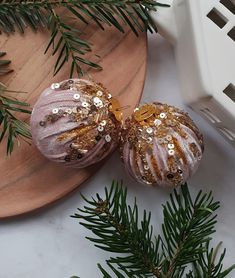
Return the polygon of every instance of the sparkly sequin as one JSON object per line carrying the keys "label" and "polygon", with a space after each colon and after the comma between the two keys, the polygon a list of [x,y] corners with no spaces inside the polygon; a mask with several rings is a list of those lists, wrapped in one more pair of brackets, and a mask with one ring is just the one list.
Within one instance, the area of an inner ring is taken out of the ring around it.
{"label": "sparkly sequin", "polygon": [[103,102],[102,101],[100,102],[95,104],[96,107],[98,108],[102,108],[103,106]]}
{"label": "sparkly sequin", "polygon": [[135,111],[133,116],[136,121],[141,122],[149,118],[154,114],[156,110],[154,106],[152,105],[147,104],[142,106],[137,110]]}
{"label": "sparkly sequin", "polygon": [[59,89],[60,88],[60,84],[58,83],[54,83],[51,85],[51,89],[55,90],[53,89]]}
{"label": "sparkly sequin", "polygon": [[164,138],[158,138],[158,143],[160,144],[164,144],[165,142]]}
{"label": "sparkly sequin", "polygon": [[153,129],[150,127],[149,126],[146,130],[148,134],[152,134],[153,133]]}
{"label": "sparkly sequin", "polygon": [[148,165],[144,165],[144,169],[147,170],[149,170],[149,166]]}
{"label": "sparkly sequin", "polygon": [[73,97],[75,100],[79,100],[80,98],[80,94],[74,94]]}
{"label": "sparkly sequin", "polygon": [[96,97],[95,96],[93,100],[94,104],[98,104],[102,102],[100,99],[101,98]]}
{"label": "sparkly sequin", "polygon": [[89,105],[87,102],[82,102],[82,107],[87,108]]}
{"label": "sparkly sequin", "polygon": [[103,95],[102,91],[99,91],[95,94],[97,94],[97,96],[101,97]]}
{"label": "sparkly sequin", "polygon": [[52,111],[53,114],[57,114],[59,111],[59,109],[58,108],[54,108]]}
{"label": "sparkly sequin", "polygon": [[81,112],[84,116],[87,116],[89,113],[90,112],[86,109],[82,109]]}
{"label": "sparkly sequin", "polygon": [[104,129],[104,127],[102,126],[98,126],[97,130],[100,132],[102,132]]}
{"label": "sparkly sequin", "polygon": [[44,127],[46,123],[45,122],[45,121],[41,121],[40,120],[39,125],[43,127],[43,125]]}
{"label": "sparkly sequin", "polygon": [[171,173],[167,174],[167,176],[168,179],[173,179],[174,177],[175,176]]}
{"label": "sparkly sequin", "polygon": [[77,107],[73,107],[72,109],[72,113],[74,113],[74,114],[78,112]]}
{"label": "sparkly sequin", "polygon": [[105,120],[101,121],[100,125],[103,126],[104,126],[108,123],[106,122],[108,121]]}
{"label": "sparkly sequin", "polygon": [[120,104],[118,100],[114,98],[111,98],[110,100],[109,111],[113,113],[117,121],[121,122],[122,120],[122,113],[120,109]]}
{"label": "sparkly sequin", "polygon": [[157,119],[155,119],[154,122],[155,125],[158,126],[161,124],[161,120]]}
{"label": "sparkly sequin", "polygon": [[73,113],[72,112],[72,109],[71,108],[67,108],[66,110],[65,108],[65,112],[69,114]]}
{"label": "sparkly sequin", "polygon": [[84,156],[80,153],[78,153],[77,158],[80,159]]}
{"label": "sparkly sequin", "polygon": [[167,141],[171,141],[172,140],[172,136],[171,135],[167,135],[166,138]]}
{"label": "sparkly sequin", "polygon": [[168,144],[168,148],[170,149],[174,149],[175,145],[174,147],[174,144]]}
{"label": "sparkly sequin", "polygon": [[105,138],[106,142],[110,142],[111,140],[111,136],[110,135],[106,135]]}

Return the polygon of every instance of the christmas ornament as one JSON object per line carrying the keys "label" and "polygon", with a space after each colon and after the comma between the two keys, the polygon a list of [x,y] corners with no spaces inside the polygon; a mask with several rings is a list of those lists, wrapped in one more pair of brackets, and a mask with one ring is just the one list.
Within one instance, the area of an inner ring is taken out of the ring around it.
{"label": "christmas ornament", "polygon": [[161,186],[175,186],[184,183],[196,170],[202,157],[203,149],[203,137],[196,126],[187,113],[180,110],[173,106],[159,103],[146,104],[134,110],[133,115],[126,120],[125,125],[122,132],[120,148],[123,161],[127,170],[134,179],[142,183],[151,184],[155,184]]}
{"label": "christmas ornament", "polygon": [[80,79],[72,79],[53,84],[42,93],[35,105],[31,117],[31,130],[34,143],[44,156],[53,161],[63,163],[66,165],[79,168],[85,167],[98,162],[107,156],[117,146],[122,116],[120,109],[119,102],[111,96],[111,95],[102,85],[91,81]]}

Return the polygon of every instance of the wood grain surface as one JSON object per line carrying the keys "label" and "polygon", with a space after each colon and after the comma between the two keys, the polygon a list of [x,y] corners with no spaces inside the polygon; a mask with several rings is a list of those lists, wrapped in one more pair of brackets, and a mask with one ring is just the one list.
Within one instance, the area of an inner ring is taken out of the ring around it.
{"label": "wood grain surface", "polygon": [[[20,146],[16,146],[10,158],[6,156],[6,146],[4,141],[0,145],[0,218],[4,218],[23,214],[43,207],[61,198],[75,189],[99,169],[103,163],[88,168],[79,170],[75,169],[68,169],[50,162],[43,157],[41,155],[34,146],[22,142]],[[89,70],[89,75],[98,82],[102,82],[111,92],[115,96],[119,98],[122,106],[130,106],[123,111],[126,116],[130,114],[139,102],[145,81],[147,48],[146,34],[140,34],[138,39],[130,30],[125,27],[126,32],[123,35],[111,27],[107,27],[105,32],[101,30],[92,24],[88,26],[79,26],[87,33],[83,36],[93,43],[93,52],[89,54],[89,58],[94,60],[102,65],[104,71]],[[10,36],[0,34],[0,51],[7,51],[7,58],[12,60],[11,66],[14,70],[14,72],[1,78],[0,81],[8,85],[10,89],[25,91],[28,93],[19,95],[17,97],[28,102],[33,106],[41,92],[52,83],[63,80],[68,78],[69,72],[69,65],[65,66],[62,71],[53,78],[53,68],[56,58],[44,53],[50,35],[46,30],[35,33],[27,29],[24,35],[17,33]],[[99,54],[100,58],[95,58],[95,54]],[[23,120],[29,121],[28,117]]]}

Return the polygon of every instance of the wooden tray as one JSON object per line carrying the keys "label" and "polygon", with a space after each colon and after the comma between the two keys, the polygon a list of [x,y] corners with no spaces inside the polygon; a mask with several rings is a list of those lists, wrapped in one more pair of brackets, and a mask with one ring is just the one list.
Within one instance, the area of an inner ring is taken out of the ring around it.
{"label": "wooden tray", "polygon": [[[0,218],[4,218],[23,214],[45,206],[61,198],[76,188],[93,174],[103,163],[82,170],[67,169],[50,162],[40,155],[36,148],[32,145],[30,146],[24,143],[14,149],[13,153],[10,157],[6,157],[6,147],[5,142],[0,144],[0,171],[1,175],[0,188]],[[124,35],[111,28],[107,28],[105,32],[92,25],[88,27],[84,27],[86,32],[85,37],[94,44],[94,51],[90,54],[90,58],[95,58],[94,53],[100,55],[99,62],[105,70],[98,72],[92,70],[88,71],[91,77],[102,83],[110,90],[113,95],[118,97],[123,106],[127,105],[131,106],[124,111],[125,116],[131,113],[133,109],[139,102],[143,89],[146,71],[146,63],[147,49],[146,34],[141,34],[138,39],[127,27]],[[64,68],[60,73],[53,77],[53,68],[56,57],[43,54],[50,36],[46,31],[35,33],[27,29],[25,34],[21,35],[17,33],[11,36],[0,35],[0,49],[8,53],[7,58],[11,59],[14,72],[1,78],[0,81],[8,85],[11,90],[19,90],[28,92],[27,94],[23,94],[18,97],[28,102],[33,106],[41,92],[52,83],[63,80],[68,78],[69,72],[69,66]]]}

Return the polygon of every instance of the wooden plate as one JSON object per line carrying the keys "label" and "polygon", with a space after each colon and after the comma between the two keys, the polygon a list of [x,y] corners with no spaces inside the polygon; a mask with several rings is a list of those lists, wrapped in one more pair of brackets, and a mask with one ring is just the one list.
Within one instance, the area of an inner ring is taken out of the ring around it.
{"label": "wooden plate", "polygon": [[[13,154],[9,157],[6,156],[6,147],[5,142],[0,144],[0,171],[1,175],[0,188],[0,218],[4,218],[23,214],[45,206],[61,198],[76,188],[93,174],[102,164],[79,170],[67,169],[50,162],[40,155],[36,148],[32,145],[30,146],[24,143],[14,149]],[[98,54],[100,57],[98,62],[103,66],[104,70],[99,72],[92,70],[88,71],[91,77],[102,83],[110,90],[113,95],[118,97],[123,107],[129,105],[128,109],[124,110],[125,116],[129,115],[133,109],[139,102],[143,89],[146,71],[146,64],[147,48],[146,35],[142,33],[138,39],[127,27],[125,34],[121,34],[111,27],[107,28],[105,32],[93,25],[87,27],[82,26],[85,30],[87,39],[94,44],[93,53],[89,54],[91,58],[95,58],[94,53]],[[14,72],[3,77],[0,81],[8,85],[11,90],[19,90],[29,92],[26,94],[22,94],[18,97],[28,102],[33,106],[41,92],[52,83],[63,80],[68,78],[69,72],[69,66],[66,66],[60,73],[53,77],[53,68],[56,57],[43,54],[50,36],[46,31],[34,33],[28,29],[25,34],[21,35],[17,33],[11,36],[0,35],[0,49],[8,54],[7,58],[11,59]]]}

